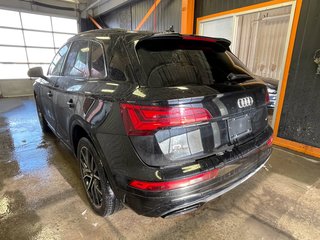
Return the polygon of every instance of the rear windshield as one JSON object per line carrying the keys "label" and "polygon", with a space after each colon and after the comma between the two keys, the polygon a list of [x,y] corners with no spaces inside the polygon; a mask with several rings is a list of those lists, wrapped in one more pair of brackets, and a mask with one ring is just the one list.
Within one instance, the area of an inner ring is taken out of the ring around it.
{"label": "rear windshield", "polygon": [[171,40],[162,39],[160,40],[146,40],[137,46],[137,54],[142,68],[145,75],[145,79],[140,79],[140,84],[149,87],[168,87],[186,85],[211,85],[218,82],[228,81],[229,74],[242,75],[250,75],[249,71],[233,54],[218,43],[209,43],[201,41],[181,40]]}

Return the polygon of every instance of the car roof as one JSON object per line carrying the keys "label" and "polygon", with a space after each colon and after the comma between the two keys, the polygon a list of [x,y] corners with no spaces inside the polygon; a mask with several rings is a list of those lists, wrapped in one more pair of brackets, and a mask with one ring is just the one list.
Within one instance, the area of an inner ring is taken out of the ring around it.
{"label": "car roof", "polygon": [[[69,39],[69,41],[72,41],[84,39],[94,39],[103,41],[104,40],[114,40],[120,37],[121,37],[127,42],[132,42],[138,40],[145,39],[151,37],[157,38],[168,37],[180,37],[184,36],[179,33],[173,32],[162,32],[140,31],[136,31],[121,29],[98,29],[96,30],[92,30],[84,32],[82,32]],[[228,48],[229,47],[231,42],[229,40],[220,38],[212,38],[193,35],[188,35],[191,36],[195,40],[198,38],[213,39],[217,42]]]}
{"label": "car roof", "polygon": [[96,30],[92,30],[84,32],[82,32],[69,39],[69,41],[73,41],[83,39],[85,38],[90,39],[94,39],[105,40],[114,39],[119,37],[123,37],[128,40],[131,41],[138,40],[144,37],[151,36],[155,34],[155,33],[148,31],[132,31],[121,29],[98,29]]}

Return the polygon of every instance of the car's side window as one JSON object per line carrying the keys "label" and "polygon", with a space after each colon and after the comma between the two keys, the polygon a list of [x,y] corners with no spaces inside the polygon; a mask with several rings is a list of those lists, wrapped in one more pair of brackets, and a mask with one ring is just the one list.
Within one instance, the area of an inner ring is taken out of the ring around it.
{"label": "car's side window", "polygon": [[52,75],[55,76],[60,75],[61,69],[65,58],[67,54],[68,50],[70,46],[70,43],[67,43],[69,44],[64,45],[58,52],[55,56],[51,64],[50,65],[48,72],[48,75]]}
{"label": "car's side window", "polygon": [[109,75],[112,80],[119,81],[126,81],[127,79],[126,72],[129,72],[129,64],[130,66],[129,60],[125,51],[125,49],[121,41],[122,40],[118,40],[113,50],[113,54],[111,59],[110,62],[109,71]]}
{"label": "car's side window", "polygon": [[102,46],[98,43],[94,42],[91,42],[91,65],[90,74],[92,78],[101,78],[105,77],[106,73],[106,66],[104,57],[103,50]]}
{"label": "car's side window", "polygon": [[67,58],[64,69],[63,75],[66,76],[71,76],[83,78],[89,77],[88,59],[89,49],[89,42],[87,41],[77,41],[72,44],[72,45]]}

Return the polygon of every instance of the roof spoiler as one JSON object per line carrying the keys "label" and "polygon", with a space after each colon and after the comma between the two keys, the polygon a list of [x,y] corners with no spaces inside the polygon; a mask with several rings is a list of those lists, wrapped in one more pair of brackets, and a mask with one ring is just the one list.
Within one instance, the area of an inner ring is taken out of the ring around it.
{"label": "roof spoiler", "polygon": [[143,42],[144,41],[149,40],[174,39],[180,39],[194,41],[199,41],[216,43],[220,45],[227,50],[230,50],[231,41],[228,40],[223,38],[213,38],[204,36],[190,35],[183,35],[178,33],[174,33],[166,32],[164,33],[156,33],[150,36],[147,36],[142,38],[138,41],[136,46]]}

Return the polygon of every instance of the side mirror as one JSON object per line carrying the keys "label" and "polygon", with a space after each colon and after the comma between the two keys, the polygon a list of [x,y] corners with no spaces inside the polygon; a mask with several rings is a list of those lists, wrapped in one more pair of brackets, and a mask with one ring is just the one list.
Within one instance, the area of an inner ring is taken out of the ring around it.
{"label": "side mirror", "polygon": [[29,72],[27,73],[29,77],[33,77],[36,78],[41,77],[39,78],[48,79],[46,78],[48,77],[44,76],[42,67],[33,67],[35,68],[31,68],[27,71]]}

